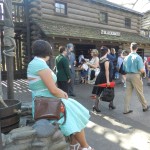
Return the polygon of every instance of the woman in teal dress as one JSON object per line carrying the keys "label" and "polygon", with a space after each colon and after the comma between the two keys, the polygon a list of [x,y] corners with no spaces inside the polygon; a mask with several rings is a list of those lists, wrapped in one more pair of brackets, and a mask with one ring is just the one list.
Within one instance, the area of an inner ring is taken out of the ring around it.
{"label": "woman in teal dress", "polygon": [[32,114],[34,114],[34,99],[37,95],[37,97],[41,96],[48,97],[56,97],[61,98],[65,106],[66,110],[66,120],[65,124],[61,125],[62,121],[63,123],[63,118],[57,121],[60,123],[60,128],[62,132],[65,136],[69,136],[73,135],[73,137],[78,143],[73,146],[71,146],[71,150],[78,150],[76,149],[85,150],[94,150],[94,149],[90,147],[86,141],[85,135],[84,133],[84,129],[90,118],[89,111],[77,101],[68,97],[67,93],[58,88],[56,85],[57,78],[53,71],[50,69],[46,62],[47,61],[49,60],[52,55],[52,50],[50,45],[47,41],[41,40],[37,40],[33,43],[32,48],[32,49],[34,56],[35,56],[33,60],[29,63],[27,71],[27,75],[29,83],[29,88],[31,89],[33,98],[32,103]]}

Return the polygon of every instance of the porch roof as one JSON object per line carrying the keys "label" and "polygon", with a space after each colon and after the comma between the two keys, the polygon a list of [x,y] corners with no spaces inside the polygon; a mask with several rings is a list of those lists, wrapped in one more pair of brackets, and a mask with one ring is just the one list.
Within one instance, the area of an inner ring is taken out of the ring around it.
{"label": "porch roof", "polygon": [[134,42],[146,44],[150,44],[150,39],[144,37],[137,34],[130,33],[117,31],[115,32],[120,32],[120,36],[109,35],[105,34],[101,34],[101,30],[107,30],[109,29],[96,28],[92,27],[88,27],[76,25],[63,23],[53,21],[49,22],[44,22],[41,20],[34,20],[34,21],[40,28],[46,36],[51,37],[59,37],[72,38],[85,39],[94,40],[109,41],[126,42]]}

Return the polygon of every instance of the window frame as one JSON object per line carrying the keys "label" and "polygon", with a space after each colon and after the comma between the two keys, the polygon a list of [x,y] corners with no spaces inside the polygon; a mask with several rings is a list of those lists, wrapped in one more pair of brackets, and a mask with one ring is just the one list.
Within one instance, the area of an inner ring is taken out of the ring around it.
{"label": "window frame", "polygon": [[130,29],[131,29],[131,19],[129,18],[125,18],[125,28]]}
{"label": "window frame", "polygon": [[[99,17],[100,23],[104,24],[108,24],[108,13],[106,12],[101,11],[99,15],[101,15]],[[102,20],[102,15],[105,16],[105,21]]]}
{"label": "window frame", "polygon": [[[67,3],[62,2],[58,1],[55,1],[54,6],[54,10],[56,15],[67,16]],[[61,13],[61,8],[57,8],[60,9],[60,12],[58,12],[56,11],[57,7],[56,8],[56,3],[61,4],[59,5],[64,5],[64,13]]]}

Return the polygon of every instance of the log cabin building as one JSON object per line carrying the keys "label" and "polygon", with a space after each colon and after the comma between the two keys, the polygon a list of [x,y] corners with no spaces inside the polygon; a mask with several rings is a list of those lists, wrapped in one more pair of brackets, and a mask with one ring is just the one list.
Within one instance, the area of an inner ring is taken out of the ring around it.
{"label": "log cabin building", "polygon": [[150,38],[150,10],[146,12],[145,12],[142,18],[141,27],[141,35],[142,35],[147,38]]}
{"label": "log cabin building", "polygon": [[[58,47],[61,45],[65,45],[68,43],[73,43],[75,46],[74,50],[77,58],[82,50],[86,58],[90,57],[89,56],[89,50],[95,48],[100,49],[101,46],[107,46],[110,48],[115,48],[117,52],[120,49],[125,49],[129,50],[129,46],[131,42],[135,41],[139,44],[139,48],[138,52],[142,57],[145,55],[150,55],[150,40],[140,35],[141,21],[143,14],[138,12],[104,0],[24,0],[20,3],[13,3],[13,18],[15,26],[15,37],[17,46],[16,50],[15,65],[14,63],[15,70],[15,74],[17,78],[22,77],[26,74],[26,68],[28,63],[32,58],[31,45],[33,40],[40,39],[44,39],[50,42],[53,48],[54,52],[54,58],[58,53]],[[2,58],[2,71],[5,72],[6,71],[4,58]],[[3,33],[1,27],[1,37],[3,40]],[[2,43],[2,50],[3,48],[3,41]]]}

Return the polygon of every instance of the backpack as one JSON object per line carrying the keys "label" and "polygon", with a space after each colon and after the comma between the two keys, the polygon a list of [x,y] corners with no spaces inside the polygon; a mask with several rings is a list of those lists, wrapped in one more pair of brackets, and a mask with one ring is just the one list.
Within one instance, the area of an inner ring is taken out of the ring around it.
{"label": "backpack", "polygon": [[123,62],[120,67],[119,72],[121,74],[126,74],[126,73],[123,69]]}

